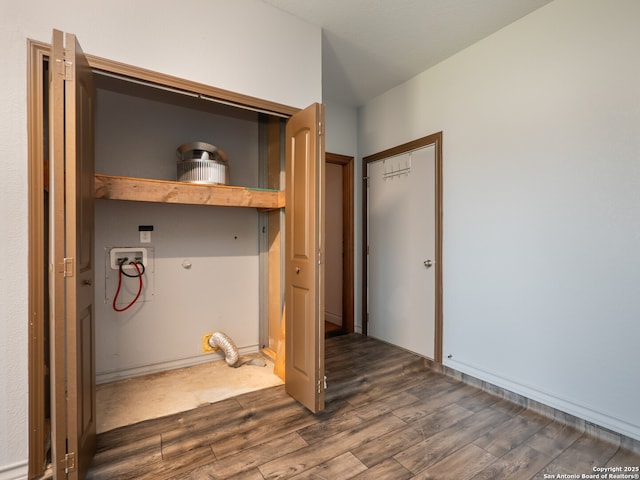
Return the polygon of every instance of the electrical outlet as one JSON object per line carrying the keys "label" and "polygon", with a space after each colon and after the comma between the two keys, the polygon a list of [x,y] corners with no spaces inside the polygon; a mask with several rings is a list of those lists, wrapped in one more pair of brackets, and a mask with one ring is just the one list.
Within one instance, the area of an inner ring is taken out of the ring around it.
{"label": "electrical outlet", "polygon": [[212,337],[213,333],[208,333],[203,335],[202,340],[202,352],[205,353],[211,353],[216,351],[219,350],[219,347],[212,347],[209,343],[209,339]]}
{"label": "electrical outlet", "polygon": [[139,234],[140,239],[140,243],[151,243],[151,232],[149,231],[140,231]]}

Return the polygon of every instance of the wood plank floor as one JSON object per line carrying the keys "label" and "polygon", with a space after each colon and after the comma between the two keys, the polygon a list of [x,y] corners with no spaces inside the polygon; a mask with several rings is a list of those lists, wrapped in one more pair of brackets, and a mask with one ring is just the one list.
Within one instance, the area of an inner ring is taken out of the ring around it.
{"label": "wood plank floor", "polygon": [[601,440],[426,368],[424,360],[407,352],[367,337],[353,334],[326,339],[326,370],[329,382],[326,411],[314,416],[286,394],[282,386],[247,394],[160,419],[146,421],[103,433],[98,438],[98,451],[89,474],[89,479],[230,479],[247,480],[280,479],[457,479],[516,479],[562,478],[561,474],[594,474],[593,467],[636,467],[640,465],[640,455],[617,444]]}

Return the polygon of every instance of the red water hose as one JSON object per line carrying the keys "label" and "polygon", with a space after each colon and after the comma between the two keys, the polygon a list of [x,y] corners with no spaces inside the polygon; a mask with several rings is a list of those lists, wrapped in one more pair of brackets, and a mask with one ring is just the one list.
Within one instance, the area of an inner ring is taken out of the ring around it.
{"label": "red water hose", "polygon": [[117,312],[123,312],[127,310],[133,306],[141,295],[143,286],[142,276],[145,270],[141,271],[137,262],[131,261],[128,265],[133,265],[137,272],[137,277],[139,280],[139,288],[137,294],[133,300],[126,306],[122,308],[116,307],[117,299],[120,292],[122,282],[123,272],[123,267],[124,261],[119,267],[119,271],[118,284],[116,292],[113,301],[113,309]]}

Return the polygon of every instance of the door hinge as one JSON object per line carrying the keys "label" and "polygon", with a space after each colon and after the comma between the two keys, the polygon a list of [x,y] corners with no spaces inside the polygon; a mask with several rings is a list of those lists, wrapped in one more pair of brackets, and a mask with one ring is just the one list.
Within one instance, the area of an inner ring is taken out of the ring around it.
{"label": "door hinge", "polygon": [[65,77],[65,69],[64,65],[65,63],[63,59],[56,58],[52,67],[51,67],[53,72],[57,75],[60,76]]}
{"label": "door hinge", "polygon": [[73,258],[64,258],[64,262],[63,275],[65,277],[73,277],[74,275],[74,263]]}
{"label": "door hinge", "polygon": [[76,454],[72,452],[73,453],[69,453],[65,454],[64,462],[65,472],[67,474],[73,471],[75,471],[76,465]]}
{"label": "door hinge", "polygon": [[324,375],[323,379],[319,379],[317,382],[317,392],[318,394],[322,393],[323,390],[326,390],[327,386],[327,377],[328,376]]}
{"label": "door hinge", "polygon": [[64,62],[64,79],[65,81],[69,81],[73,80],[73,62],[66,60]]}

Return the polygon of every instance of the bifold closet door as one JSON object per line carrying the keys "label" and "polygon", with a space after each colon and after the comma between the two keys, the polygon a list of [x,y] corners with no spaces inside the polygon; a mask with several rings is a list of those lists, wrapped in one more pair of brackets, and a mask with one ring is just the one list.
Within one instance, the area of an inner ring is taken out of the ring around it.
{"label": "bifold closet door", "polygon": [[56,30],[53,34],[52,53],[50,60],[50,157],[51,169],[50,192],[50,242],[51,254],[50,297],[52,330],[51,359],[52,390],[51,394],[52,442],[52,461],[55,478],[84,479],[95,453],[96,431],[95,378],[94,257],[94,102],[95,98],[92,71],[74,35],[66,34]]}
{"label": "bifold closet door", "polygon": [[324,107],[320,104],[314,104],[295,114],[288,120],[286,128],[286,146],[285,271],[286,333],[285,346],[285,386],[287,393],[315,413],[324,409],[324,304],[325,234],[324,230],[325,214],[325,181],[324,136],[321,129],[324,124]]}

